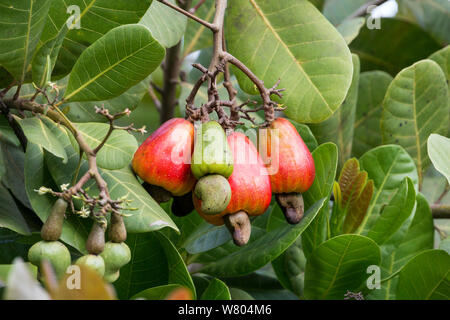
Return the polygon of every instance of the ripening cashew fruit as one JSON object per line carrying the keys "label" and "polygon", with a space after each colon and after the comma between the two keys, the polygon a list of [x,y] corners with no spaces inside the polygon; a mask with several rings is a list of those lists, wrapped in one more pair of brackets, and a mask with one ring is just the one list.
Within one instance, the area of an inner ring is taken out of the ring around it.
{"label": "ripening cashew fruit", "polygon": [[243,134],[238,132],[235,132],[228,136],[228,141],[233,158],[234,169],[228,180],[231,190],[231,199],[225,210],[218,214],[214,215],[205,214],[202,210],[202,202],[194,193],[193,197],[194,205],[199,214],[208,222],[215,225],[221,225],[225,224],[232,234],[235,244],[239,245],[243,245],[247,243],[249,239],[251,230],[248,216],[257,216],[263,214],[269,206],[271,201],[271,188],[269,176],[260,156],[252,142]]}
{"label": "ripening cashew fruit", "polygon": [[262,143],[260,150],[263,158],[267,157],[266,163],[270,177],[272,191],[276,196],[276,200],[282,209],[287,221],[292,224],[296,224],[302,219],[304,211],[303,199],[301,194],[309,189],[314,182],[315,174],[315,167],[312,155],[296,129],[287,119],[282,118],[278,118],[273,121],[268,129],[267,136],[267,143]]}
{"label": "ripening cashew fruit", "polygon": [[191,171],[190,162],[194,144],[194,126],[189,121],[179,118],[174,118],[166,122],[146,139],[137,150],[132,161],[132,166],[135,173],[147,183],[153,186],[160,187],[174,196],[181,196],[191,191],[195,182],[195,179]]}
{"label": "ripening cashew fruit", "polygon": [[124,266],[130,262],[131,258],[131,253],[129,247],[124,243],[119,243],[107,242],[103,251],[100,255],[103,259],[105,264],[105,270],[104,277],[105,281],[112,282],[116,281],[119,276],[119,270]]}
{"label": "ripening cashew fruit", "polygon": [[64,199],[58,198],[54,204],[48,217],[41,230],[41,236],[43,240],[50,241],[57,241],[60,237],[62,233],[62,229],[65,216],[65,212],[67,208],[68,204]]}
{"label": "ripening cashew fruit", "polygon": [[97,255],[88,254],[79,258],[75,263],[77,265],[83,265],[95,271],[102,277],[104,276],[105,272],[105,263],[102,257]]}
{"label": "ripening cashew fruit", "polygon": [[231,198],[231,189],[227,180],[233,171],[233,161],[231,152],[225,132],[218,122],[214,121],[209,121],[198,126],[197,128],[194,151],[191,161],[191,169],[194,175],[199,181],[196,183],[194,191],[196,197],[202,200],[201,209],[204,214],[217,214],[225,210]]}
{"label": "ripening cashew fruit", "polygon": [[64,275],[67,269],[71,263],[71,256],[69,251],[65,245],[58,241],[44,241],[46,240],[35,243],[29,250],[28,253],[28,258],[31,263],[36,266],[40,269],[43,261],[46,260],[51,264],[54,270],[57,277],[60,278]]}
{"label": "ripening cashew fruit", "polygon": [[226,135],[223,129],[219,123],[215,121],[208,121],[208,122],[201,124],[197,129],[195,140],[195,146],[191,161],[191,169],[196,179],[199,179],[206,175],[217,174],[227,178],[233,173],[233,159],[230,148],[228,144]]}

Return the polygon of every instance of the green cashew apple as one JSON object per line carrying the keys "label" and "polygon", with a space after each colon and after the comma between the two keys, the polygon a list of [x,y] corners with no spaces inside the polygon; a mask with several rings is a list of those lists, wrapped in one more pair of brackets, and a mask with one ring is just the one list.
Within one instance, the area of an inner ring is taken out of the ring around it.
{"label": "green cashew apple", "polygon": [[44,241],[46,240],[35,243],[29,250],[28,254],[28,258],[31,263],[39,268],[41,267],[43,260],[47,260],[52,266],[58,278],[62,277],[71,263],[71,256],[69,251],[65,245],[58,241]]}
{"label": "green cashew apple", "polygon": [[217,175],[208,175],[201,178],[197,183],[195,187],[194,192],[195,196],[201,201],[201,209],[203,213],[210,215],[218,214],[225,210],[229,203],[231,199],[231,189],[230,185],[225,177],[215,174]]}
{"label": "green cashew apple", "polygon": [[97,255],[88,254],[79,258],[75,263],[77,265],[83,265],[95,271],[102,277],[104,276],[105,272],[105,263],[102,257]]}
{"label": "green cashew apple", "polygon": [[124,243],[119,243],[107,242],[103,251],[100,255],[103,259],[105,263],[105,273],[104,278],[106,281],[113,282],[119,277],[115,278],[114,274],[118,275],[118,271],[124,266],[130,262],[131,258],[131,253],[129,247]]}
{"label": "green cashew apple", "polygon": [[54,204],[48,217],[41,230],[41,236],[43,240],[50,241],[57,241],[60,237],[62,233],[62,230],[65,214],[68,204],[65,200],[59,198]]}
{"label": "green cashew apple", "polygon": [[218,174],[227,178],[233,173],[233,157],[227,141],[227,137],[223,129],[217,121],[210,121],[197,128],[194,145],[194,150],[191,161],[191,170],[196,179],[199,179],[208,174]]}

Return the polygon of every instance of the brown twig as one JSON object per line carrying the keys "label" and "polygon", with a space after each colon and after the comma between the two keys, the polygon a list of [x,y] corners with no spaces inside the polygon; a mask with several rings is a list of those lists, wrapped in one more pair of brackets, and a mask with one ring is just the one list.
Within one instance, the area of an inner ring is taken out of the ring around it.
{"label": "brown twig", "polygon": [[[174,5],[171,3],[165,0],[158,0],[158,1],[175,10],[182,14],[199,23],[203,25],[213,31],[214,31],[218,28],[215,25],[203,20],[204,19],[199,18],[193,14],[188,11],[187,11],[184,9]],[[186,5],[186,1],[185,4],[183,5]]]}
{"label": "brown twig", "polygon": [[194,14],[195,14],[195,12],[207,1],[205,0],[199,0],[199,1],[193,8],[189,9],[189,13]]}

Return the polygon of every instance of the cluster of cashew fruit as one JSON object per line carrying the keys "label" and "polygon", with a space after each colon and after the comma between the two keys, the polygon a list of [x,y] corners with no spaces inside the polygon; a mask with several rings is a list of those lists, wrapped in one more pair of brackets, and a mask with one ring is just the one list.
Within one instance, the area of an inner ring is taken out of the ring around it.
{"label": "cluster of cashew fruit", "polygon": [[[105,243],[105,227],[98,223],[94,222],[90,233],[86,242],[86,248],[89,254],[83,256],[76,260],[75,265],[83,265],[96,271],[106,282],[113,282],[117,280],[120,274],[119,270],[129,262],[131,258],[130,250],[124,242],[126,239],[126,231],[123,219],[119,219],[114,212],[111,217],[109,231],[109,241]],[[49,215],[41,230],[41,235],[42,241],[38,242],[31,247],[28,253],[29,261],[40,269],[44,260],[48,261],[51,265],[58,279],[61,279],[65,274],[67,269],[71,264],[71,255],[67,247],[62,242],[58,241],[62,234],[63,224],[68,203],[63,198],[59,198],[53,206]]]}
{"label": "cluster of cashew fruit", "polygon": [[270,205],[273,192],[288,222],[294,224],[299,223],[303,216],[304,208],[302,194],[312,185],[315,175],[315,168],[312,156],[296,129],[289,121],[283,118],[275,119],[267,129],[266,140],[260,147],[260,152],[269,159],[276,159],[276,168],[268,161],[264,162],[255,146],[243,133],[232,132],[227,136],[218,122],[209,121],[197,127],[187,120],[176,118],[166,122],[143,142],[134,155],[132,166],[136,174],[145,181],[144,186],[157,202],[168,202],[173,196],[172,211],[176,216],[185,216],[195,209],[205,221],[215,225],[226,225],[232,236],[235,244],[241,246],[246,244],[250,238],[251,228],[249,216],[258,216],[264,213]]}

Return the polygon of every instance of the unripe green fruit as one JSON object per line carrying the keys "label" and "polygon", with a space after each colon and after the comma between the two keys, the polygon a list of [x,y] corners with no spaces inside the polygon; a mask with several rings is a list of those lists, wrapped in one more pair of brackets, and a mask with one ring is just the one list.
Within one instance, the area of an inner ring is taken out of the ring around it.
{"label": "unripe green fruit", "polygon": [[91,231],[86,242],[86,247],[87,251],[91,254],[97,255],[101,253],[103,251],[105,244],[105,229],[103,226],[96,222],[94,222],[92,226]]}
{"label": "unripe green fruit", "polygon": [[105,282],[111,283],[115,282],[119,277],[120,275],[120,271],[116,271],[116,272],[105,274],[103,278]]}
{"label": "unripe green fruit", "polygon": [[104,276],[105,270],[105,264],[103,258],[100,256],[90,254],[81,257],[77,260],[75,264],[78,265],[83,265],[95,271],[102,277]]}
{"label": "unripe green fruit", "polygon": [[28,254],[28,258],[31,263],[41,269],[41,267],[43,260],[47,260],[52,266],[58,278],[62,277],[71,263],[71,257],[69,251],[65,245],[58,241],[40,241],[33,245],[29,250]]}
{"label": "unripe green fruit", "polygon": [[124,243],[119,243],[107,242],[103,251],[101,255],[105,263],[105,274],[109,274],[117,272],[121,268],[127,264],[131,259],[131,253],[129,247]]}
{"label": "unripe green fruit", "polygon": [[197,129],[193,155],[191,161],[191,170],[195,177],[198,179],[208,174],[218,174],[227,178],[233,173],[233,157],[230,148],[228,144],[226,135],[223,129],[217,121],[211,121],[202,124],[200,128]]}
{"label": "unripe green fruit", "polygon": [[203,213],[210,215],[218,214],[226,209],[231,199],[231,188],[226,178],[220,175],[210,175],[202,177],[196,184],[194,192],[196,197],[201,200],[201,209]]}
{"label": "unripe green fruit", "polygon": [[67,208],[68,204],[65,200],[59,198],[54,204],[48,217],[41,230],[41,236],[44,240],[49,241],[55,241],[59,239],[62,233],[62,228],[64,220],[65,212]]}

